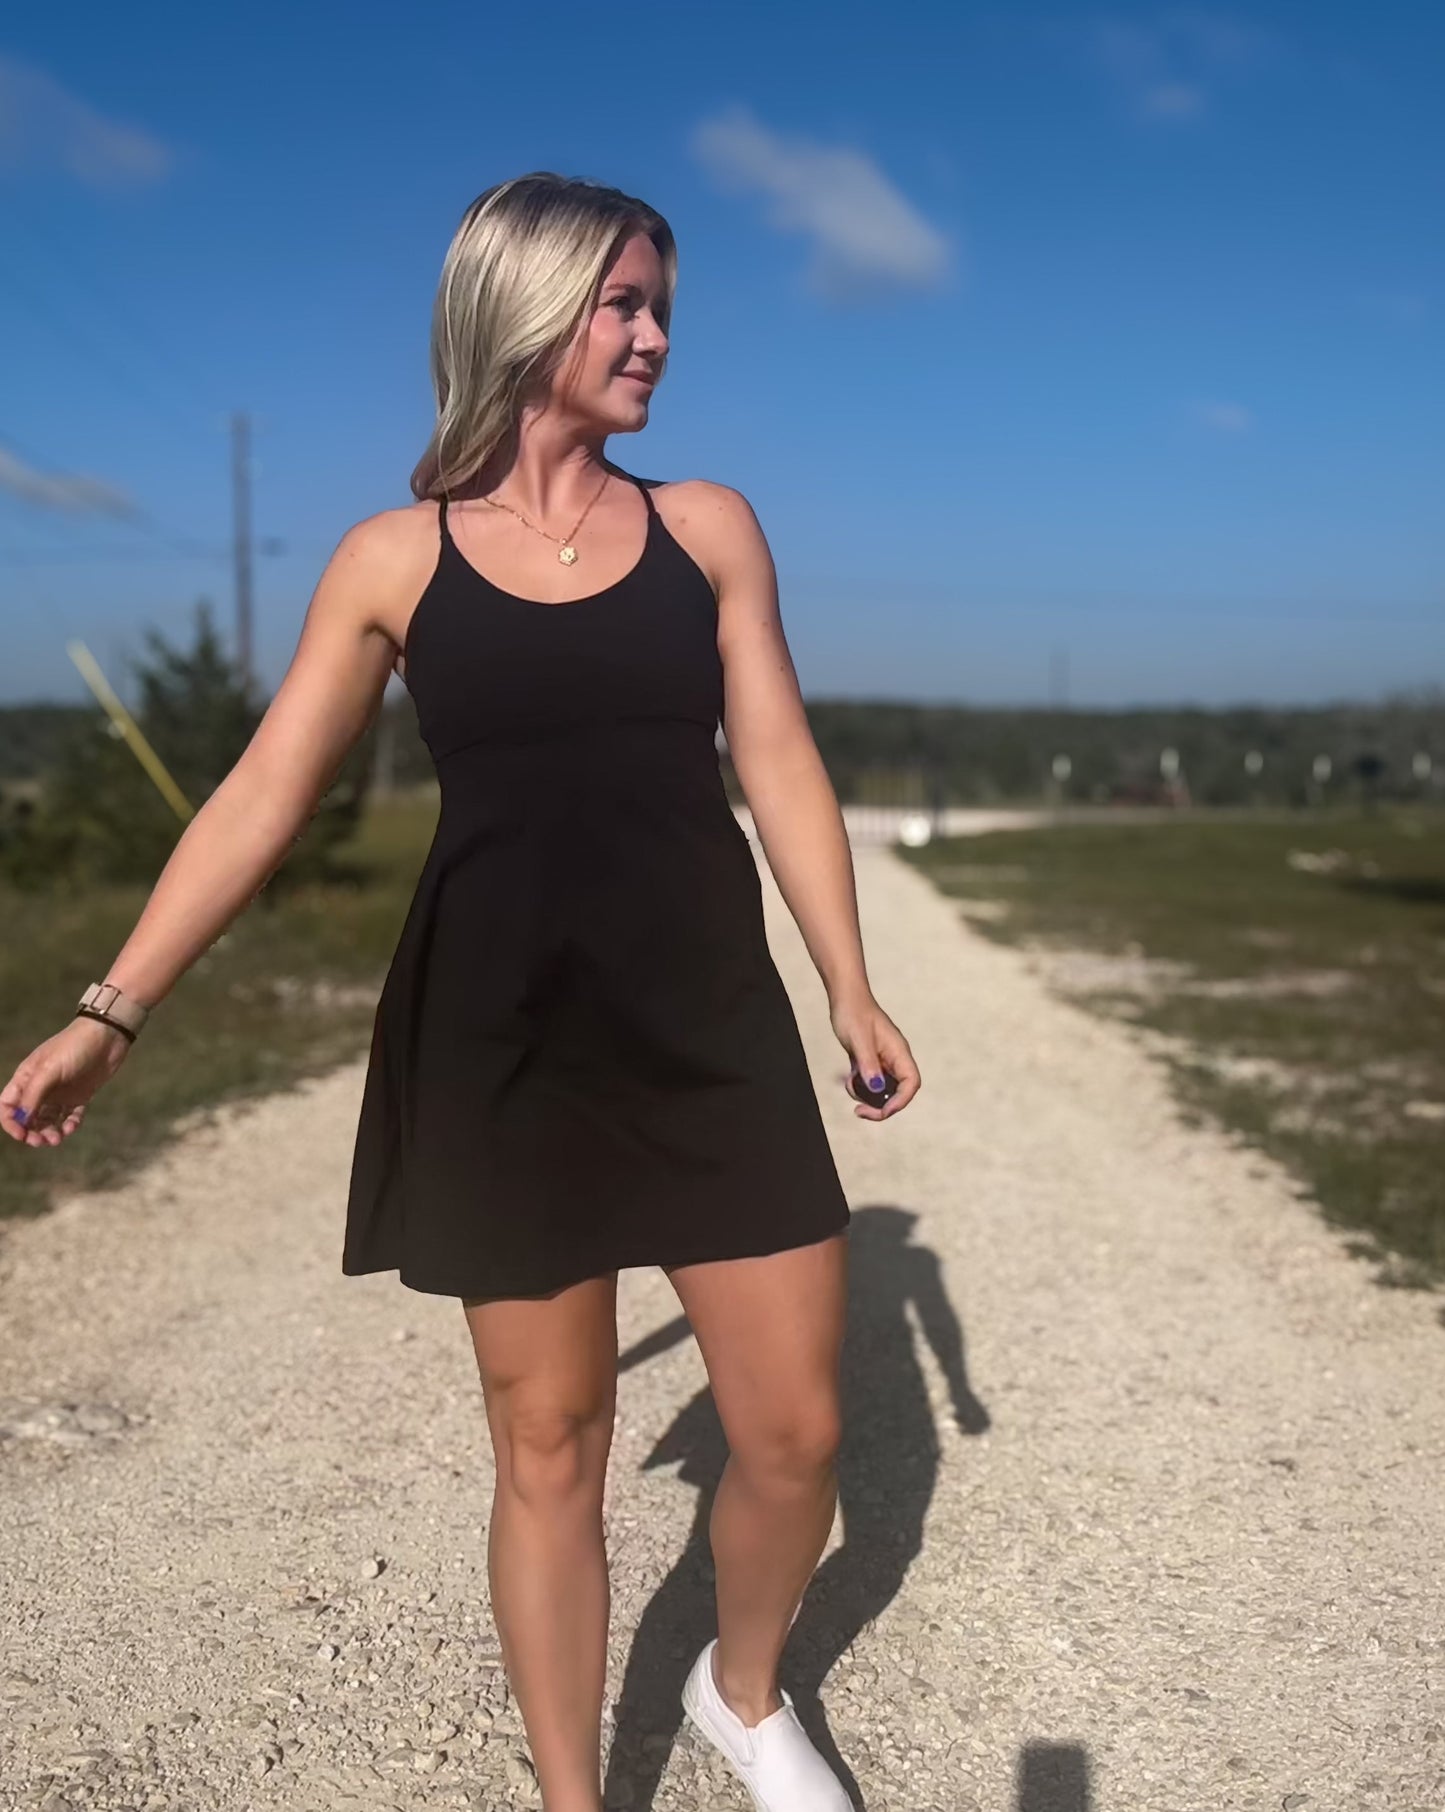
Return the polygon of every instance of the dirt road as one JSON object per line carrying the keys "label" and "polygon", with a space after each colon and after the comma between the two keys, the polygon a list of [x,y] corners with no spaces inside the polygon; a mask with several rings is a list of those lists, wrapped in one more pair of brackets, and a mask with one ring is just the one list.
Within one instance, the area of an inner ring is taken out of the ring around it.
{"label": "dirt road", "polygon": [[[865,849],[857,867],[874,987],[915,1043],[927,1086],[910,1113],[882,1128],[849,1115],[819,983],[769,882],[773,944],[797,1004],[855,1217],[843,1512],[790,1648],[790,1680],[873,1812],[1438,1812],[1445,1803],[1445,1627],[1437,1578],[1445,1540],[1445,1337],[1430,1299],[1377,1289],[1275,1167],[1175,1113],[1160,1069],[1129,1032],[1050,994],[1023,954],[989,945],[902,863]],[[317,1084],[201,1122],[131,1184],[6,1231],[0,1250],[0,1468],[5,1616],[0,1627],[0,1805],[49,1808],[497,1808],[536,1802],[487,1615],[485,1528],[491,1458],[459,1305],[339,1271],[344,1186],[362,1074],[355,1064]],[[742,1808],[746,1799],[677,1727],[676,1690],[709,1623],[702,1508],[722,1455],[701,1369],[664,1278],[639,1271],[622,1280],[623,1377],[608,1504],[615,1581],[612,1800],[636,1808]],[[103,1100],[80,1137],[105,1135]]]}

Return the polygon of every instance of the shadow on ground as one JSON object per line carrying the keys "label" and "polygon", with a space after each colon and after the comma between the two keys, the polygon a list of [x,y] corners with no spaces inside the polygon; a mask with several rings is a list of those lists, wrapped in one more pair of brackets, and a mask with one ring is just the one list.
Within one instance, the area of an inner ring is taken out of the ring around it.
{"label": "shadow on ground", "polygon": [[[977,1435],[989,1428],[989,1415],[968,1385],[961,1325],[946,1295],[936,1254],[910,1239],[917,1215],[890,1205],[855,1209],[850,1224],[850,1305],[842,1375],[845,1436],[838,1467],[843,1544],[825,1559],[813,1578],[785,1652],[783,1679],[812,1738],[862,1805],[861,1795],[826,1726],[817,1690],[840,1656],[897,1595],[918,1551],[939,1471],[940,1445],[908,1315],[914,1314],[948,1383],[954,1418],[962,1431]],[[605,1802],[643,1812],[650,1806],[681,1719],[680,1694],[690,1663],[715,1630],[708,1519],[727,1450],[710,1391],[705,1388],[683,1407],[644,1463],[645,1467],[679,1465],[678,1478],[698,1491],[695,1513],[684,1551],[647,1606],[632,1644],[619,1696]],[[1064,1775],[1043,1755],[1019,1769],[1019,1812],[1087,1812],[1087,1798],[1044,1782]],[[631,1369],[689,1337],[689,1324],[680,1316],[621,1355],[620,1369]]]}
{"label": "shadow on ground", "polygon": [[1433,907],[1445,906],[1445,881],[1433,876],[1389,876],[1349,875],[1338,878],[1336,884],[1345,890],[1362,895],[1391,898],[1406,904]]}
{"label": "shadow on ground", "polygon": [[1015,1812],[1093,1812],[1087,1750],[1078,1744],[1038,1741],[1027,1744],[1019,1756]]}

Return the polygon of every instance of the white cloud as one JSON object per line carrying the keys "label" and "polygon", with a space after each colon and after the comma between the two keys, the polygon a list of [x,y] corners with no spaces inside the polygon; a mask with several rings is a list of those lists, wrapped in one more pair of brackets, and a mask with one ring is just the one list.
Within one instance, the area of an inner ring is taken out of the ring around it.
{"label": "white cloud", "polygon": [[778,134],[739,107],[700,123],[693,134],[691,150],[724,189],[759,192],[767,199],[769,223],[780,231],[800,233],[812,243],[810,275],[816,288],[835,299],[868,295],[883,284],[919,288],[936,286],[947,275],[953,258],[949,239],[927,221],[866,152]]}
{"label": "white cloud", "polygon": [[121,491],[103,481],[75,474],[41,472],[4,447],[0,445],[0,489],[31,503],[76,514],[132,519],[141,515],[137,505]]}
{"label": "white cloud", "polygon": [[169,148],[145,129],[106,118],[43,71],[16,58],[0,55],[0,169],[36,164],[61,169],[85,186],[104,188],[136,186],[160,180],[168,173],[173,159]]}
{"label": "white cloud", "polygon": [[1161,82],[1146,87],[1138,97],[1137,103],[1141,111],[1151,117],[1166,119],[1186,119],[1200,115],[1206,110],[1208,103],[1207,95],[1200,85],[1181,82]]}
{"label": "white cloud", "polygon": [[1209,111],[1221,82],[1248,73],[1266,58],[1274,42],[1263,30],[1202,9],[1175,7],[1162,12],[1148,25],[1109,16],[1097,19],[1084,29],[1087,53],[1111,77],[1133,111],[1141,118],[1176,123],[1197,118]]}
{"label": "white cloud", "polygon": [[1248,432],[1254,425],[1254,413],[1242,404],[1225,401],[1197,403],[1195,410],[1198,419],[1207,426],[1221,433],[1236,434]]}

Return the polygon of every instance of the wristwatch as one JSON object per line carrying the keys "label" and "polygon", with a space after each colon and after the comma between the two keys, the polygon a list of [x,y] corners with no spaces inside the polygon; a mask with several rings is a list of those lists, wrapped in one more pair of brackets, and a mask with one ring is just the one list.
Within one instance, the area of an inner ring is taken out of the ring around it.
{"label": "wristwatch", "polygon": [[80,998],[77,1009],[77,1015],[97,1019],[120,1030],[133,1042],[148,1017],[150,1009],[123,994],[115,984],[98,982],[88,986]]}

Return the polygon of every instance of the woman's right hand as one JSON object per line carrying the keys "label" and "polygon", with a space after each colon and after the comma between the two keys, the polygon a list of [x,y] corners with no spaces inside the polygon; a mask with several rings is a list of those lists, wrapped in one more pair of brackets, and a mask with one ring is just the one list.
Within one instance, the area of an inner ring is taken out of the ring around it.
{"label": "woman's right hand", "polygon": [[0,1095],[0,1129],[15,1142],[32,1146],[57,1145],[81,1126],[87,1102],[123,1063],[132,1042],[120,1030],[82,1015],[33,1050],[20,1064]]}

